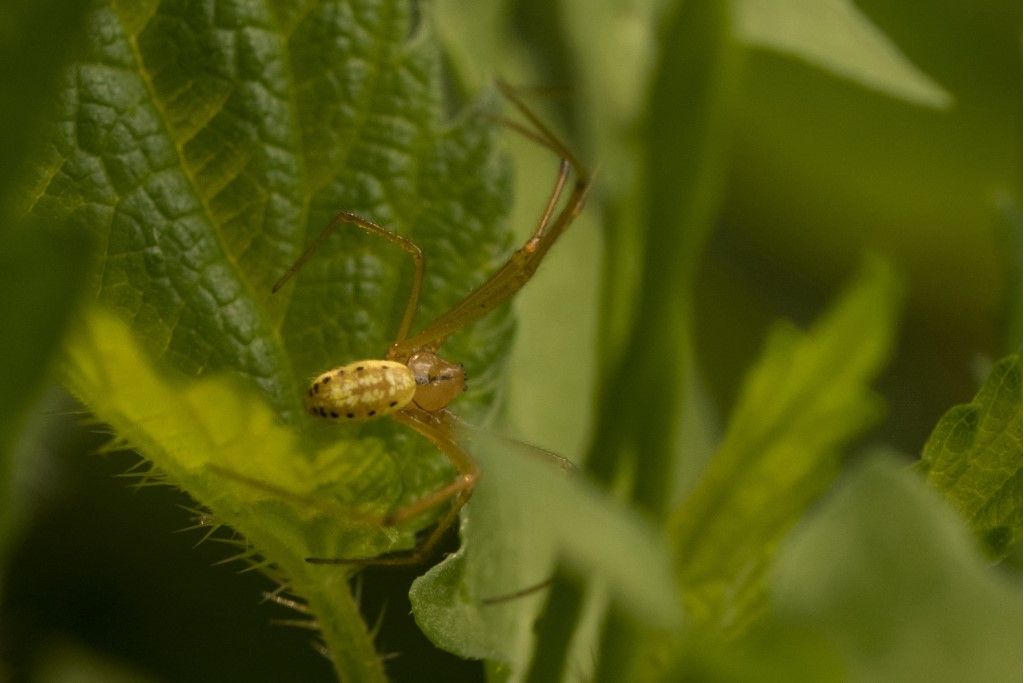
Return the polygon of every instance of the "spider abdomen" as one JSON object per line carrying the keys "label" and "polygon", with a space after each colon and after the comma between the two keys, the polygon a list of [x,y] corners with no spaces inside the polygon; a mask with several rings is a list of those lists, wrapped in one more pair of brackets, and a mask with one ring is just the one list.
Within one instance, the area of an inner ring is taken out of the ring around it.
{"label": "spider abdomen", "polygon": [[342,421],[363,421],[391,414],[400,410],[410,403],[416,391],[416,382],[412,371],[404,364],[392,361],[368,360],[353,363],[324,372],[315,379],[306,394],[305,403],[307,411],[320,417]]}

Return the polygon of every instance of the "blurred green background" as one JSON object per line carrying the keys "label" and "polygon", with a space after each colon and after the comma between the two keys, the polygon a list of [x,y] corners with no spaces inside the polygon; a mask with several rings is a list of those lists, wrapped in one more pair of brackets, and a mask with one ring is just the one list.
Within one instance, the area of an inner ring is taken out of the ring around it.
{"label": "blurred green background", "polygon": [[[885,420],[866,438],[917,455],[942,413],[973,396],[992,361],[1020,347],[1021,83],[1020,4],[1000,1],[920,3],[865,0],[854,3],[737,3],[743,72],[729,130],[726,184],[717,223],[698,273],[695,317],[697,368],[706,393],[708,424],[722,424],[772,321],[782,317],[808,323],[851,277],[868,251],[889,257],[903,276],[906,299],[896,354],[878,386],[888,405]],[[270,623],[289,614],[258,599],[269,582],[231,566],[209,567],[231,552],[210,542],[193,548],[201,532],[173,533],[193,523],[187,497],[158,487],[135,491],[116,477],[136,462],[131,454],[94,455],[108,436],[42,376],[64,314],[56,307],[53,322],[16,316],[24,289],[11,265],[2,291],[5,428],[0,446],[15,454],[3,472],[5,523],[0,618],[0,680],[332,680],[331,668],[311,651],[309,634]],[[535,101],[600,172],[591,205],[515,304],[521,324],[507,379],[506,432],[575,457],[585,449],[595,395],[602,258],[629,260],[635,255],[606,253],[605,229],[630,197],[637,177],[635,129],[651,112],[645,110],[656,33],[672,2],[595,0],[527,1],[440,0],[422,5],[448,52],[452,82],[482,88],[494,76],[551,90]],[[47,111],[62,61],[72,57],[84,10],[71,4],[14,2],[0,12],[0,136],[7,161],[2,172],[3,257],[45,248],[69,255],[51,297],[71,308],[79,282],[75,237],[59,234],[55,245],[14,250],[15,225],[20,221],[18,187],[40,112]],[[401,653],[387,666],[396,680],[478,680],[483,667],[433,650],[409,620],[405,588],[418,572],[373,570],[364,573],[363,610],[371,624],[382,611],[381,651]],[[517,237],[528,232],[555,174],[549,153],[512,138],[507,145],[517,164],[516,202],[510,224]],[[774,22],[784,28],[769,34],[763,27]]]}

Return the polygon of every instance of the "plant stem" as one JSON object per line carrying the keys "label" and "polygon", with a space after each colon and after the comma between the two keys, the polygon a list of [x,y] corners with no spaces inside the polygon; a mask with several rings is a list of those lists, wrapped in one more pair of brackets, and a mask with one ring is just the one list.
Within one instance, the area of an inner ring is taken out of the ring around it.
{"label": "plant stem", "polygon": [[296,571],[291,575],[298,581],[301,576],[301,585],[296,584],[296,591],[308,599],[308,606],[317,619],[328,654],[340,681],[379,682],[384,683],[388,680],[382,661],[375,649],[372,634],[367,631],[365,623],[348,585],[348,573],[344,571],[309,571],[306,564],[306,571]]}

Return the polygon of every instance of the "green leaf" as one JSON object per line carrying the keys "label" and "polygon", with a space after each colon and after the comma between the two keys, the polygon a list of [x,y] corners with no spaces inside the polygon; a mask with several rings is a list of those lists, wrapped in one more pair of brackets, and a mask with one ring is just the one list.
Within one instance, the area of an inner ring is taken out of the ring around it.
{"label": "green leaf", "polygon": [[[630,319],[629,335],[613,355],[613,363],[603,377],[599,413],[588,466],[606,483],[611,483],[622,469],[632,467],[631,459],[642,459],[643,465],[636,467],[635,501],[657,514],[662,514],[673,492],[670,474],[674,469],[683,396],[691,370],[691,319],[694,282],[705,242],[713,229],[724,178],[724,149],[739,57],[730,36],[731,14],[717,3],[703,2],[682,6],[660,35],[661,59],[649,97],[651,116],[645,129],[646,159],[642,276]],[[607,289],[617,289],[617,257],[606,261]],[[617,312],[606,313],[604,324],[616,324]]]}
{"label": "green leaf", "polygon": [[[645,102],[648,114],[639,134],[641,169],[634,198],[608,207],[611,219],[604,271],[604,305],[600,340],[604,354],[598,406],[587,465],[600,483],[612,491],[620,487],[642,509],[660,520],[666,516],[679,487],[680,460],[687,456],[682,428],[695,425],[692,397],[696,395],[692,317],[697,274],[707,240],[715,226],[725,179],[726,149],[738,85],[740,53],[733,35],[733,19],[730,4],[706,0],[674,6],[657,37],[658,58]],[[649,640],[650,628],[614,602],[600,629],[599,659],[595,678],[600,681],[631,680],[638,653]],[[553,630],[540,633],[531,680],[545,680],[551,673],[565,670],[569,644],[557,642],[572,609],[582,616],[582,598],[567,587],[565,600],[554,595],[539,623]],[[573,645],[586,658],[587,639],[579,638]]]}
{"label": "green leaf", "polygon": [[[71,345],[67,376],[76,394],[165,477],[211,509],[215,519],[236,528],[271,565],[266,571],[309,602],[340,676],[352,680],[380,680],[384,671],[346,585],[350,570],[308,566],[303,558],[369,556],[410,546],[429,515],[394,532],[354,521],[419,498],[451,479],[447,460],[427,443],[388,422],[351,429],[313,422],[300,411],[307,377],[335,365],[385,354],[405,306],[410,266],[402,252],[353,230],[338,230],[290,286],[274,296],[269,289],[331,215],[341,209],[359,212],[416,241],[428,261],[426,286],[414,327],[426,323],[484,279],[509,247],[499,219],[508,210],[509,168],[494,152],[494,125],[474,110],[448,120],[434,36],[405,0],[325,0],[307,4],[243,2],[216,8],[184,2],[108,3],[91,15],[86,56],[67,73],[51,140],[33,176],[36,215],[67,220],[103,245],[99,275],[90,288],[96,303]],[[494,397],[511,334],[509,313],[503,308],[445,345],[446,356],[464,362],[474,384],[456,409],[479,416]]]}
{"label": "green leaf", "polygon": [[475,493],[473,509],[464,517],[463,534],[471,542],[415,582],[410,596],[420,627],[440,646],[463,657],[486,658],[507,664],[513,672],[521,672],[532,648],[531,634],[518,626],[536,616],[537,600],[518,599],[490,605],[483,600],[512,593],[550,578],[555,557],[569,570],[599,582],[622,610],[634,618],[662,629],[680,625],[678,606],[669,598],[676,593],[666,541],[639,515],[607,496],[577,472],[563,472],[532,448],[479,433],[473,436],[473,443],[487,474]]}
{"label": "green leaf", "polygon": [[727,632],[744,628],[757,613],[763,596],[763,573],[782,537],[837,476],[842,446],[873,423],[880,413],[879,401],[867,386],[889,355],[898,305],[897,286],[892,272],[880,262],[870,260],[857,281],[809,331],[803,334],[789,325],[778,325],[769,338],[763,356],[751,370],[727,428],[724,440],[694,491],[672,517],[669,528],[676,543],[676,566],[688,614],[696,624]]}
{"label": "green leaf", "polygon": [[31,406],[38,399],[41,386],[50,375],[53,355],[58,349],[71,316],[80,301],[91,244],[83,235],[52,230],[42,225],[20,225],[14,232],[0,237],[0,317],[8,331],[0,337],[0,414],[5,416],[0,425],[0,498],[4,503],[0,508],[0,567],[10,535],[16,527],[21,508],[19,491],[13,490],[12,453]]}
{"label": "green leaf", "polygon": [[[61,71],[72,54],[82,28],[82,20],[89,3],[84,0],[8,0],[5,4],[3,21],[0,25],[0,148],[4,155],[4,163],[0,171],[0,214],[23,207],[26,200],[14,188],[24,172],[24,163],[31,150],[31,144],[44,118],[43,112],[50,103]],[[12,224],[6,219],[0,230],[7,228]]]}
{"label": "green leaf", "polygon": [[1009,681],[1020,680],[1021,592],[987,566],[978,555],[961,522],[895,460],[873,457],[852,474],[831,500],[787,543],[780,555],[771,597],[780,621],[798,625],[826,643],[846,662],[847,680]]}
{"label": "green leaf", "polygon": [[768,617],[743,639],[729,643],[704,641],[677,658],[672,680],[712,680],[730,683],[786,680],[794,683],[834,681],[1015,681],[1020,679],[1021,597],[1019,588],[981,559],[961,520],[896,459],[880,454],[868,458],[844,478],[833,495],[782,545],[772,577]]}
{"label": "green leaf", "polygon": [[848,0],[741,0],[738,4],[738,30],[743,39],[753,45],[793,55],[819,67],[867,87],[915,104],[945,110],[954,104],[952,95],[910,61],[889,38],[864,15],[856,5]]}
{"label": "green leaf", "polygon": [[1021,358],[1013,354],[997,363],[983,386],[971,403],[955,406],[943,416],[928,439],[917,467],[929,483],[961,514],[995,560],[1019,556],[1021,544],[1022,492],[1021,488],[1022,460]]}
{"label": "green leaf", "polygon": [[0,149],[4,150],[4,163],[0,170],[0,318],[6,331],[0,337],[0,437],[0,553],[0,570],[5,566],[5,552],[17,528],[21,510],[21,492],[14,489],[14,446],[44,381],[49,378],[53,354],[57,350],[68,321],[80,300],[91,246],[87,237],[63,229],[59,222],[24,221],[17,210],[26,202],[17,190],[25,172],[25,160],[32,137],[45,110],[81,25],[86,3],[57,0],[47,2],[25,1],[7,3],[0,33]]}

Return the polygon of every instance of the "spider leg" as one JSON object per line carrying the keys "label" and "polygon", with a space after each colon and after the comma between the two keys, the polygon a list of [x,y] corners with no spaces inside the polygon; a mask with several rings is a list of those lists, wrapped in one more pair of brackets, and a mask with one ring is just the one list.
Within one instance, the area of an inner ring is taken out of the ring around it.
{"label": "spider leg", "polygon": [[479,601],[483,605],[493,605],[511,601],[534,594],[551,586],[554,582],[554,578],[548,578],[548,579],[515,591],[510,593],[484,598]]}
{"label": "spider leg", "polygon": [[424,275],[424,257],[419,247],[410,240],[384,228],[376,223],[351,212],[342,211],[335,215],[307,247],[293,264],[273,286],[272,292],[277,292],[302,268],[313,254],[341,224],[351,224],[373,235],[380,237],[405,250],[413,259],[414,269],[412,282],[406,306],[396,338],[400,342],[407,335],[417,308]]}
{"label": "spider leg", "polygon": [[[567,474],[572,474],[578,472],[578,466],[571,460],[553,451],[520,440],[505,436],[499,436],[499,440],[512,445],[524,454],[543,460],[560,469]],[[445,416],[461,433],[463,443],[473,444],[473,440],[479,435],[483,435],[483,437],[492,439],[496,436],[474,426],[446,409]]]}
{"label": "spider leg", "polygon": [[578,176],[584,179],[588,178],[585,167],[572,152],[522,99],[514,88],[500,78],[496,83],[503,95],[527,120],[533,126],[533,130],[516,122],[511,127],[527,137],[552,150],[561,158],[568,160],[575,170]]}
{"label": "spider leg", "polygon": [[385,518],[363,514],[345,507],[337,503],[319,499],[310,495],[292,491],[274,484],[247,476],[230,469],[214,464],[207,465],[209,470],[219,475],[281,499],[319,510],[328,515],[344,518],[351,521],[377,526],[386,526]]}
{"label": "spider leg", "polygon": [[457,478],[451,483],[416,501],[396,510],[384,518],[384,525],[394,525],[413,518],[424,512],[450,500],[451,504],[447,512],[441,518],[424,541],[411,551],[371,558],[306,558],[310,564],[339,564],[365,566],[393,566],[418,564],[429,557],[434,547],[458,518],[459,511],[467,503],[480,476],[479,467],[474,459],[454,441],[450,434],[449,424],[443,416],[438,421],[423,419],[410,412],[400,412],[393,415],[395,419],[417,431],[444,452],[458,473]]}
{"label": "spider leg", "polygon": [[[419,564],[431,555],[433,548],[456,519],[461,508],[469,498],[469,492],[460,492],[461,500],[457,497],[455,502],[429,534],[413,551],[367,558],[305,558],[309,564],[322,564],[358,566],[387,566]],[[382,517],[373,517],[348,510],[341,506],[291,491],[270,483],[258,480],[217,465],[209,465],[210,470],[220,475],[286,500],[318,509],[329,515],[342,516],[351,520],[376,526],[392,526],[400,521],[393,515]],[[404,515],[402,519],[407,519],[411,515]]]}
{"label": "spider leg", "polygon": [[367,558],[306,558],[306,562],[311,564],[332,565],[365,566],[404,566],[421,564],[431,557],[434,548],[458,517],[458,514],[468,497],[464,500],[455,500],[450,508],[434,527],[426,538],[422,541],[411,551],[402,552]]}
{"label": "spider leg", "polygon": [[469,499],[479,475],[479,468],[474,459],[450,437],[443,421],[436,424],[402,413],[392,416],[424,435],[447,455],[459,474],[453,482],[430,494],[383,517],[366,515],[331,502],[289,490],[274,484],[253,478],[218,465],[208,465],[210,470],[220,475],[276,497],[319,510],[329,515],[342,517],[357,522],[381,527],[397,525],[449,500],[453,503],[423,541],[412,551],[367,558],[305,558],[310,564],[321,564],[361,566],[390,566],[419,564],[431,555],[433,549],[456,520],[461,509]]}
{"label": "spider leg", "polygon": [[[531,111],[510,87],[499,81],[499,86],[504,94],[533,127],[511,121],[507,123],[516,131],[556,152],[560,157],[558,176],[549,199],[535,229],[524,245],[511,255],[504,265],[462,300],[410,338],[394,343],[388,353],[389,359],[402,359],[421,349],[436,351],[450,335],[486,314],[511,297],[529,281],[550,248],[583,209],[590,187],[590,177],[577,159],[543,122]],[[568,198],[556,214],[556,209],[566,186],[570,169],[575,172],[576,178]]]}

